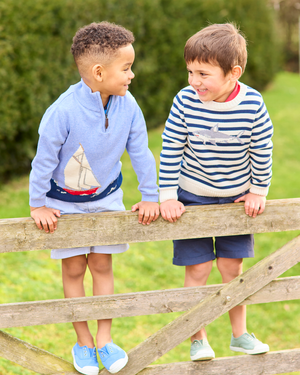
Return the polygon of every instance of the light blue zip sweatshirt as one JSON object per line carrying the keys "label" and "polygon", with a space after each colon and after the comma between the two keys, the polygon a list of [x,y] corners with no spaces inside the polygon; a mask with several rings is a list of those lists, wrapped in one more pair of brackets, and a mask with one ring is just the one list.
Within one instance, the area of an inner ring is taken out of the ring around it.
{"label": "light blue zip sweatshirt", "polygon": [[118,96],[111,96],[111,103],[108,114],[109,126],[105,130],[105,115],[101,97],[99,92],[92,93],[91,89],[82,80],[73,85],[64,93],[48,108],[43,117],[39,129],[39,141],[36,155],[32,163],[29,191],[30,195],[30,207],[40,207],[45,205],[46,195],[66,201],[85,201],[96,200],[98,195],[118,179],[120,181],[121,164],[120,159],[126,148],[131,159],[132,165],[138,177],[139,187],[143,201],[158,202],[158,188],[156,184],[157,177],[154,157],[148,147],[147,129],[143,115],[133,96],[128,91],[124,97]]}

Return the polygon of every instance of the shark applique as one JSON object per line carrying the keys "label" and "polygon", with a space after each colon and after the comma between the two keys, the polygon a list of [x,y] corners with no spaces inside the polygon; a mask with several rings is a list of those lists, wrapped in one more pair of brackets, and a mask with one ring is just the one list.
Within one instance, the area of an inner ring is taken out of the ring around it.
{"label": "shark applique", "polygon": [[237,141],[241,144],[245,143],[239,138],[243,135],[244,131],[239,132],[236,136],[229,135],[219,131],[218,124],[215,125],[208,130],[205,130],[205,129],[193,132],[193,135],[197,137],[203,141],[203,145],[209,142],[215,145],[218,143],[228,143]]}

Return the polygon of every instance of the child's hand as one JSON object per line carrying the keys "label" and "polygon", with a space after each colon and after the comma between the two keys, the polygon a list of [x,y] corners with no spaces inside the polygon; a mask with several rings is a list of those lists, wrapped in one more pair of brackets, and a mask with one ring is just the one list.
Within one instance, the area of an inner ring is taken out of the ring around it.
{"label": "child's hand", "polygon": [[174,199],[171,199],[161,203],[160,208],[161,214],[164,219],[170,222],[176,222],[186,210],[184,205],[180,202]]}
{"label": "child's hand", "polygon": [[151,222],[156,220],[159,216],[159,204],[155,202],[146,201],[142,201],[132,206],[132,212],[139,210],[139,212],[138,221],[144,225],[147,224],[148,226]]}
{"label": "child's hand", "polygon": [[264,196],[259,195],[251,193],[248,193],[234,201],[235,203],[243,201],[245,201],[245,213],[251,217],[255,218],[257,215],[263,213],[264,209],[265,209],[266,197]]}
{"label": "child's hand", "polygon": [[40,207],[31,207],[31,217],[34,219],[37,226],[40,230],[44,229],[46,233],[47,232],[53,233],[57,228],[57,217],[60,217],[60,210],[47,207],[44,206]]}

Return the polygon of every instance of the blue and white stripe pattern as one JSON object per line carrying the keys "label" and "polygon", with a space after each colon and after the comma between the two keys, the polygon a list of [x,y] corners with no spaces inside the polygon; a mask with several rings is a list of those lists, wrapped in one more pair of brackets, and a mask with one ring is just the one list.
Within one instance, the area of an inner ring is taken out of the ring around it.
{"label": "blue and white stripe pattern", "polygon": [[272,173],[272,144],[273,126],[261,95],[255,90],[239,82],[240,86],[240,93],[230,102],[201,102],[195,90],[190,86],[181,90],[175,98],[162,136],[163,140],[163,146],[160,161],[160,202],[170,199],[177,199],[177,186],[196,195],[224,197],[237,195],[249,189],[252,193],[265,196],[267,195]]}

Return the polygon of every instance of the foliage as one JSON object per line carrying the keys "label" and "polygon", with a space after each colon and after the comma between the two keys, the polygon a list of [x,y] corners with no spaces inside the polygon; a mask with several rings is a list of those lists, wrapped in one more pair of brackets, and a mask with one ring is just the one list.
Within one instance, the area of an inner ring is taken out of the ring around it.
{"label": "foliage", "polygon": [[247,68],[242,80],[259,90],[271,81],[277,68],[277,56],[272,11],[268,7],[265,0],[203,0],[199,2],[188,0],[175,1],[159,0],[112,0],[108,1],[82,0],[27,0],[23,2],[15,0],[0,0],[0,88],[2,95],[0,103],[0,182],[4,182],[9,175],[27,173],[35,153],[38,125],[45,110],[59,95],[80,78],[69,50],[72,42],[72,38],[77,29],[94,21],[98,22],[104,20],[121,24],[134,32],[135,38],[136,61],[134,65],[135,78],[131,86],[131,90],[144,112],[149,128],[162,124],[167,116],[174,96],[183,87],[187,85],[186,67],[183,59],[183,49],[186,41],[190,36],[209,23],[235,21],[248,38],[249,58]]}
{"label": "foliage", "polygon": [[[300,170],[298,141],[300,136],[299,120],[300,116],[300,78],[297,74],[282,73],[276,77],[274,85],[262,94],[275,127],[273,168],[274,174],[268,199],[296,198],[300,196],[299,189]],[[10,303],[63,298],[60,264],[57,260],[51,260],[49,251],[30,251],[18,253],[1,253],[0,272],[0,280],[1,286],[0,303]],[[131,244],[128,252],[116,255],[114,259],[115,293],[125,293],[183,287],[184,268],[172,266],[172,241]],[[253,331],[260,340],[269,344],[271,351],[287,350],[299,347],[300,327],[297,320],[300,315],[300,305],[298,300],[247,306],[247,320],[249,333]],[[72,362],[71,349],[77,339],[71,323],[11,328],[4,331],[67,360]],[[140,343],[176,317],[179,313],[114,319],[112,332],[114,341],[128,351]],[[29,216],[28,199],[28,177],[13,182],[0,188],[0,218]],[[244,271],[296,236],[298,232],[260,233],[255,236],[255,257],[244,260]],[[211,323],[207,328],[209,339],[217,357],[235,355],[229,349],[231,330],[227,313]],[[129,209],[138,199],[136,192],[138,184],[135,174],[131,166],[129,157],[126,153],[122,158],[124,181],[123,186],[125,207]],[[163,363],[189,361],[189,339],[160,358],[156,363]],[[28,371],[11,362],[0,358],[0,374],[13,375],[34,375],[33,371]],[[161,128],[149,131],[149,143],[157,162],[161,148]],[[221,284],[220,275],[214,263],[208,284]],[[281,276],[298,276],[300,271],[300,263]],[[86,280],[86,294],[90,297],[92,288],[90,275],[87,271]],[[96,332],[96,322],[90,322],[92,333]]]}
{"label": "foliage", "polygon": [[276,11],[278,20],[278,25],[279,33],[283,47],[283,62],[285,69],[291,71],[295,72],[299,72],[299,26],[300,8],[300,4],[299,0],[280,0],[282,1],[271,0]]}

